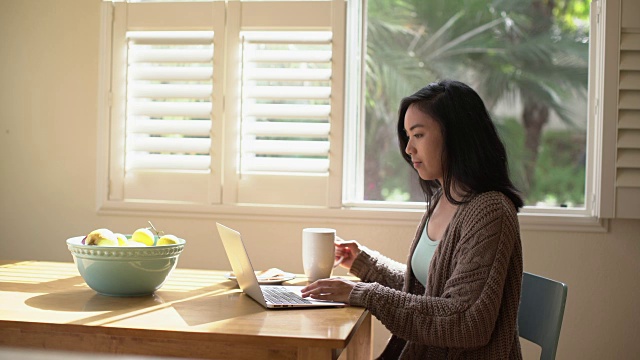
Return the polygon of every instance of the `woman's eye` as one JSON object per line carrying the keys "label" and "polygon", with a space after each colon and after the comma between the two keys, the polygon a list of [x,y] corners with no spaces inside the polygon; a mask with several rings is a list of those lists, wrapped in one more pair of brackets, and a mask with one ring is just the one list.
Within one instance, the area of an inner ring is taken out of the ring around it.
{"label": "woman's eye", "polygon": [[414,137],[416,138],[420,138],[424,135],[422,134],[414,134]]}

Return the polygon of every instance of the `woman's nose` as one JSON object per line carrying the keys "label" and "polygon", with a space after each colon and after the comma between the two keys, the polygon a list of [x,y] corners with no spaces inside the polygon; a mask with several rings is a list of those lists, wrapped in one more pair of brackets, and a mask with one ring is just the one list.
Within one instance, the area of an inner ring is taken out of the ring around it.
{"label": "woman's nose", "polygon": [[407,143],[407,144],[405,148],[405,152],[410,155],[411,155],[414,149],[415,148],[411,145],[410,141],[408,142]]}

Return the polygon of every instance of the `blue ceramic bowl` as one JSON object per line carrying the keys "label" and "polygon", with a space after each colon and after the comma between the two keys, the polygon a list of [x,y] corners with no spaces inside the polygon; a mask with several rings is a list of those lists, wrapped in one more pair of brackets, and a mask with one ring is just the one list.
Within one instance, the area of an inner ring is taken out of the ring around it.
{"label": "blue ceramic bowl", "polygon": [[179,255],[183,251],[186,241],[180,238],[177,244],[157,246],[139,247],[116,247],[88,245],[81,244],[84,236],[72,237],[66,241],[69,249],[80,274],[90,288],[101,294],[111,296],[142,296],[151,294],[162,286],[172,270],[176,267]]}

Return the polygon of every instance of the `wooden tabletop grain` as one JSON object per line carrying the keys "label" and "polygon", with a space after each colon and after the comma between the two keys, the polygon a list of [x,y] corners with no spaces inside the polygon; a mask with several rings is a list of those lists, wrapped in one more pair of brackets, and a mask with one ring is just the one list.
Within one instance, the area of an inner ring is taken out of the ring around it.
{"label": "wooden tabletop grain", "polygon": [[[365,309],[355,307],[291,310],[267,310],[241,292],[236,283],[225,278],[226,271],[175,269],[161,289],[149,296],[137,297],[111,297],[98,294],[87,286],[73,263],[34,261],[5,261],[0,262],[0,346],[126,354],[218,359],[371,359],[371,316]],[[290,284],[306,284],[306,279],[297,277]]]}

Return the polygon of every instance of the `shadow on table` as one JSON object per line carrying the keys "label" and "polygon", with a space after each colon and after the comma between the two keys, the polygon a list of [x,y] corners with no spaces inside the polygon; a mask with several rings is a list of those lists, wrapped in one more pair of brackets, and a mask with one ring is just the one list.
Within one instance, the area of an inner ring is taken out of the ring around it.
{"label": "shadow on table", "polygon": [[63,263],[28,261],[19,261],[3,264],[0,268],[0,290],[18,293],[17,298],[29,307],[48,311],[74,312],[79,314],[65,317],[70,324],[91,325],[101,325],[121,323],[131,324],[137,322],[140,316],[162,312],[157,321],[167,321],[171,318],[190,327],[224,322],[226,320],[253,314],[264,311],[262,307],[241,293],[235,281],[228,280],[221,274],[205,270],[177,269],[171,274],[161,288],[151,295],[136,297],[115,297],[102,295],[89,288],[77,271],[73,263]]}
{"label": "shadow on table", "polygon": [[222,284],[217,284],[206,289],[202,289],[194,294],[182,293],[178,296],[169,292],[163,293],[159,291],[151,295],[138,297],[115,297],[98,294],[89,289],[63,291],[31,297],[25,301],[25,305],[35,308],[51,311],[78,312],[84,312],[88,315],[68,323],[82,325],[105,325],[124,321],[156,312],[170,310],[179,316],[187,326],[196,326],[218,322],[263,311],[261,306],[249,299],[238,299],[245,296],[236,290]]}

